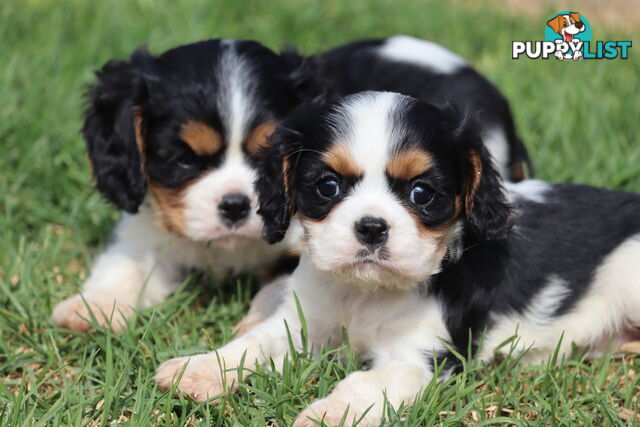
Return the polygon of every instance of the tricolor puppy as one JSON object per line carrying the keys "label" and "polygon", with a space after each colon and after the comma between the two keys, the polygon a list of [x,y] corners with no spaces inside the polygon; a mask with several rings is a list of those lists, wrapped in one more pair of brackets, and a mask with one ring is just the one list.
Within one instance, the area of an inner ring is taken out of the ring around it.
{"label": "tricolor puppy", "polygon": [[248,270],[263,278],[276,276],[287,255],[287,244],[270,246],[261,239],[262,221],[256,213],[257,201],[252,185],[256,177],[256,154],[274,128],[274,123],[302,101],[302,58],[294,54],[278,55],[256,42],[235,40],[210,40],[178,47],[155,57],[143,49],[134,52],[128,61],[111,60],[97,72],[98,81],[88,92],[89,104],[82,129],[99,191],[123,212],[112,242],[98,259],[82,289],[82,294],[71,297],[54,307],[53,318],[58,326],[83,331],[89,329],[87,303],[93,310],[99,323],[106,323],[111,316],[113,329],[120,329],[134,307],[145,308],[159,303],[176,289],[189,269],[207,270],[220,277]]}
{"label": "tricolor puppy", "polygon": [[[486,125],[484,137],[505,177],[517,180],[524,176],[522,164],[528,165],[526,150],[515,135],[508,105],[497,90],[456,55],[432,43],[398,35],[383,41],[370,41],[347,45],[307,61],[292,52],[277,55],[254,41],[212,40],[178,47],[156,57],[140,49],[127,61],[111,61],[98,72],[98,83],[92,87],[83,130],[99,191],[124,212],[112,243],[98,259],[80,295],[65,300],[54,309],[54,321],[60,326],[83,331],[89,328],[87,304],[96,312],[98,321],[105,324],[110,317],[115,330],[119,329],[134,307],[145,308],[158,303],[174,291],[188,269],[207,269],[220,276],[248,270],[264,278],[274,276],[296,263],[285,252],[291,241],[271,248],[258,238],[263,224],[255,212],[256,202],[252,189],[257,151],[264,144],[275,123],[300,101],[323,90],[339,95],[390,85],[413,96],[459,104],[463,108],[482,115]],[[281,286],[268,286],[259,293],[241,329],[271,313],[280,296]],[[348,71],[367,67],[371,61],[377,65],[368,69],[366,86]]]}
{"label": "tricolor puppy", "polygon": [[[313,425],[312,418],[337,425],[347,410],[348,425],[365,414],[361,425],[379,425],[385,398],[395,407],[413,401],[434,376],[434,361],[445,361],[444,377],[461,366],[445,347],[446,342],[465,356],[472,335],[471,347],[478,357],[491,359],[495,347],[518,332],[522,348],[532,346],[525,360],[538,363],[552,354],[562,334],[561,355],[569,353],[572,341],[581,346],[595,345],[612,338],[626,340],[638,335],[640,320],[640,196],[580,186],[527,181],[509,186],[505,194],[480,135],[469,118],[399,94],[372,92],[350,96],[335,105],[305,105],[284,121],[272,137],[273,144],[265,153],[257,185],[267,241],[280,241],[294,212],[303,226],[305,239],[299,266],[288,281],[289,294],[273,316],[213,353],[173,359],[159,366],[155,380],[163,387],[169,387],[188,362],[177,388],[200,401],[231,391],[237,384],[236,366],[243,360],[260,363],[272,358],[278,365],[289,349],[285,320],[297,346],[301,327],[293,294],[297,295],[306,318],[309,340],[317,347],[327,342],[340,343],[342,327],[348,330],[351,345],[372,363],[369,370],[350,373],[328,396],[314,402],[298,416],[295,425]],[[223,381],[219,361],[228,369]],[[487,330],[483,346],[479,348],[480,336]]]}
{"label": "tricolor puppy", "polygon": [[452,104],[464,111],[469,111],[477,117],[484,144],[488,149],[501,176],[507,181],[519,181],[532,175],[532,167],[525,147],[517,134],[508,102],[496,87],[467,63],[462,57],[433,42],[402,35],[398,35],[383,39],[364,40],[347,44],[310,58],[320,80],[327,89],[343,96],[368,90],[389,91],[408,95],[432,104]]}
{"label": "tricolor puppy", "polygon": [[[547,25],[552,28],[554,32],[562,36],[562,42],[571,43],[576,35],[586,30],[586,27],[582,21],[578,12],[572,12],[565,14],[556,16],[547,22]],[[562,52],[558,51],[556,53],[556,58],[561,60],[566,59],[571,59],[576,60],[581,58],[583,54],[579,51],[576,51],[572,57],[570,54],[563,56]]]}

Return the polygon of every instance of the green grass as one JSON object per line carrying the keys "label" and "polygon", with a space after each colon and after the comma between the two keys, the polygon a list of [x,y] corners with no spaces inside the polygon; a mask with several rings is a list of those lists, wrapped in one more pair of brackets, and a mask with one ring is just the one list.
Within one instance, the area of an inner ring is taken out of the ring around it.
{"label": "green grass", "polygon": [[[107,424],[118,422],[165,424],[286,425],[314,398],[325,395],[335,383],[357,367],[357,358],[345,347],[313,360],[302,355],[289,361],[282,377],[262,367],[240,391],[213,405],[199,404],[157,390],[151,378],[158,363],[171,357],[209,350],[230,339],[230,328],[247,309],[250,287],[245,279],[217,288],[210,279],[195,278],[161,306],[140,313],[127,332],[116,336],[103,329],[85,336],[53,328],[49,318],[53,305],[78,290],[94,255],[103,245],[118,214],[94,192],[80,134],[83,87],[92,80],[92,71],[112,57],[124,57],[145,41],[154,53],[173,46],[208,37],[237,37],[257,39],[275,49],[290,41],[308,53],[356,38],[405,33],[435,40],[465,56],[502,89],[511,101],[521,135],[531,151],[539,177],[556,181],[572,181],[640,192],[639,98],[640,55],[634,45],[629,61],[588,61],[570,63],[510,59],[511,40],[541,39],[545,21],[482,8],[469,10],[440,1],[251,1],[95,1],[0,1],[0,351],[0,424]],[[430,384],[418,405],[390,416],[390,421],[411,424],[507,423],[526,424],[622,424],[638,422],[628,415],[638,411],[640,358],[606,359],[586,363],[578,356],[556,367],[520,367],[510,358],[492,367],[470,362],[465,372],[444,384]],[[639,34],[619,34],[598,26],[597,17],[589,17],[597,39],[634,39]]]}

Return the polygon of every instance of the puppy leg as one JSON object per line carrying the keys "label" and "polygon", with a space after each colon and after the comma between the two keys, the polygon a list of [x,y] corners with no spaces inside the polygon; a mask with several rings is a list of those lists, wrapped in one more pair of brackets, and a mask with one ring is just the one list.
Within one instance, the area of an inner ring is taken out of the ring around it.
{"label": "puppy leg", "polygon": [[359,426],[379,426],[382,421],[385,395],[388,402],[396,409],[403,403],[410,403],[419,396],[422,388],[427,385],[433,376],[433,372],[427,364],[427,360],[395,360],[386,362],[367,371],[360,371],[352,373],[342,380],[328,396],[313,403],[298,416],[293,425],[297,427],[318,425],[312,419],[321,420],[328,425],[339,425],[346,412],[345,425],[350,426],[356,421],[361,419]]}
{"label": "puppy leg", "polygon": [[[327,425],[338,425],[346,414],[345,425],[350,426],[357,420],[361,426],[377,426],[381,424],[384,414],[385,399],[393,408],[398,409],[402,403],[410,404],[418,397],[421,391],[434,377],[434,366],[445,362],[436,362],[449,352],[441,345],[441,339],[447,340],[448,336],[436,303],[431,307],[418,303],[414,312],[409,304],[396,319],[376,329],[374,340],[365,345],[369,354],[374,354],[371,370],[351,373],[344,380],[340,381],[328,396],[314,402],[296,418],[294,426],[309,426],[317,424],[311,418],[324,421]],[[450,375],[457,361],[453,355],[448,355],[446,364],[439,375],[439,379],[444,379]]]}
{"label": "puppy leg", "polygon": [[245,363],[244,377],[250,376],[253,365],[263,363],[271,358],[280,360],[288,350],[288,337],[285,321],[289,328],[295,346],[299,346],[299,333],[301,326],[295,310],[295,302],[293,296],[286,298],[275,314],[265,321],[257,325],[240,337],[233,340],[219,349],[210,353],[172,359],[163,363],[158,367],[154,379],[162,389],[168,389],[177,382],[177,389],[197,401],[201,402],[236,390],[238,385],[239,377],[238,369],[243,359]]}
{"label": "puppy leg", "polygon": [[233,329],[237,337],[242,335],[255,326],[261,323],[274,314],[278,307],[283,301],[287,287],[286,287],[288,276],[282,276],[263,286],[253,299],[248,313]]}
{"label": "puppy leg", "polygon": [[82,332],[89,331],[92,313],[99,325],[110,325],[114,331],[119,331],[126,325],[126,321],[134,312],[136,308],[144,309],[162,301],[179,286],[179,266],[171,257],[170,249],[159,250],[147,239],[120,233],[116,242],[108,248],[98,259],[83,287],[82,293],[73,296],[57,304],[53,310],[52,318],[56,326]]}

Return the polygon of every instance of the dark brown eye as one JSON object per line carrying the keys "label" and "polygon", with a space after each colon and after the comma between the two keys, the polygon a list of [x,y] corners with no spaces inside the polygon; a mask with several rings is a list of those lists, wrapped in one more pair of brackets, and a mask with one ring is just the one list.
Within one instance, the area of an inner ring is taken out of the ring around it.
{"label": "dark brown eye", "polygon": [[433,199],[434,195],[433,191],[430,188],[423,184],[418,183],[414,185],[414,186],[410,194],[410,199],[411,203],[419,206],[428,204]]}
{"label": "dark brown eye", "polygon": [[318,193],[323,197],[327,199],[331,199],[337,197],[340,193],[340,189],[338,181],[332,177],[327,177],[322,179],[316,183],[316,189]]}

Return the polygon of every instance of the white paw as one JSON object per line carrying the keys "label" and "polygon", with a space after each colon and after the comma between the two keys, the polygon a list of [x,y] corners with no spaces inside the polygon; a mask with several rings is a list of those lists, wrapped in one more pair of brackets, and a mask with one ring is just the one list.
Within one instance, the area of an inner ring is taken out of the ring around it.
{"label": "white paw", "polygon": [[229,370],[223,373],[219,367],[218,358],[213,354],[202,354],[191,356],[175,358],[162,363],[158,368],[154,379],[161,389],[167,390],[180,378],[177,389],[197,401],[202,402],[229,392],[233,392],[237,387],[237,371]]}
{"label": "white paw", "polygon": [[[351,426],[354,422],[359,420],[357,426],[379,426],[382,420],[374,406],[362,417],[365,410],[360,410],[356,409],[347,402],[331,396],[318,400],[303,411],[296,419],[294,423],[294,427],[318,426],[320,421],[329,426],[339,426],[344,417],[345,422],[344,426]],[[318,422],[311,420],[316,419]],[[344,414],[348,411],[347,415]]]}
{"label": "white paw", "polygon": [[563,60],[564,58],[564,56],[562,52],[558,51],[556,51],[554,55],[558,60]]}
{"label": "white paw", "polygon": [[577,60],[582,58],[582,52],[580,51],[575,51],[573,57],[574,60]]}
{"label": "white paw", "polygon": [[79,332],[87,332],[90,328],[90,323],[92,319],[90,311],[92,312],[98,324],[105,326],[111,324],[111,327],[114,332],[120,332],[126,325],[126,319],[133,314],[133,310],[131,306],[117,301],[113,296],[101,295],[82,296],[78,294],[64,300],[56,305],[53,310],[52,318],[56,326]]}

